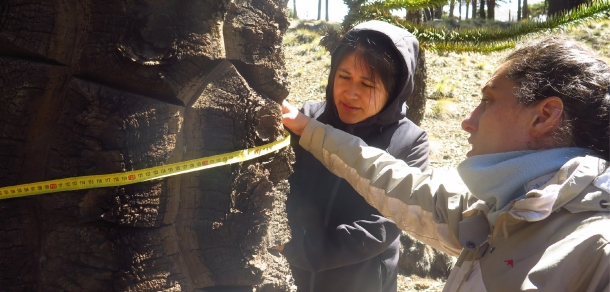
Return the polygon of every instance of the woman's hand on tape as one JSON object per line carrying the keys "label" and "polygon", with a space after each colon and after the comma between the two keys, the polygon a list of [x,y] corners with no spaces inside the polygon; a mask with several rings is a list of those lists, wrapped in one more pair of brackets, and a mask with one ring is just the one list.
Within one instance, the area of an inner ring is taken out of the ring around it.
{"label": "woman's hand on tape", "polygon": [[283,100],[282,107],[282,121],[285,127],[289,129],[293,133],[300,136],[303,132],[306,126],[310,119],[310,118],[302,113],[295,107]]}

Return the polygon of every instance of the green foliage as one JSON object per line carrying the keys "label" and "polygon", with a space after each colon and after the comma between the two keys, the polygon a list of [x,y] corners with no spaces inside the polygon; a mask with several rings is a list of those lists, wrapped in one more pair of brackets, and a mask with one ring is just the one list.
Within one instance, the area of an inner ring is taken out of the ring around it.
{"label": "green foliage", "polygon": [[[587,21],[600,18],[610,18],[610,0],[598,0],[578,7],[568,12],[551,17],[544,22],[524,21],[507,28],[447,29],[424,24],[417,24],[400,17],[392,15],[390,9],[376,2],[371,4],[365,4],[366,1],[352,1],[362,3],[352,13],[351,9],[343,25],[351,27],[357,23],[374,19],[382,20],[407,29],[415,35],[424,49],[440,51],[467,52],[480,52],[484,53],[513,48],[517,40],[526,35],[533,33],[547,32],[556,29],[581,24]],[[392,5],[400,0],[390,0]],[[426,0],[413,0],[417,2]]]}
{"label": "green foliage", "polygon": [[528,9],[530,16],[535,18],[536,17],[547,14],[547,7],[546,2],[543,1],[538,3],[528,5]]}
{"label": "green foliage", "polygon": [[370,7],[375,7],[379,9],[402,9],[404,8],[409,9],[416,9],[425,8],[433,6],[442,6],[447,5],[447,0],[387,0],[382,2],[375,2],[370,5]]}

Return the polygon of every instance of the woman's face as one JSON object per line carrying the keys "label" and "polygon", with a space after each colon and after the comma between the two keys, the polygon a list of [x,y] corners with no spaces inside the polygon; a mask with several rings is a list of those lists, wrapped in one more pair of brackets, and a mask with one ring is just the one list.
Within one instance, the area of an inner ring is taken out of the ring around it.
{"label": "woman's face", "polygon": [[528,108],[518,102],[515,93],[516,84],[506,77],[509,64],[503,63],[482,89],[482,96],[481,103],[462,121],[462,128],[470,134],[468,141],[473,148],[467,153],[467,158],[478,155],[523,150],[528,150],[533,140],[530,130],[536,115],[533,108]]}
{"label": "woman's face", "polygon": [[354,124],[362,121],[380,112],[388,100],[388,94],[382,82],[378,79],[373,79],[368,69],[368,64],[356,57],[354,52],[343,59],[338,66],[334,79],[334,88],[333,86],[334,102],[341,120],[347,124]]}

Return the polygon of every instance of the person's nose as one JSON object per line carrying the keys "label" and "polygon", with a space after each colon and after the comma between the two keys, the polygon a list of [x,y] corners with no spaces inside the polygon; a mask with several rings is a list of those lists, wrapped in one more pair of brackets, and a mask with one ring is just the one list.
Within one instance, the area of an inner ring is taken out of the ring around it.
{"label": "person's nose", "polygon": [[350,99],[358,99],[359,95],[359,90],[357,84],[350,84],[347,92]]}
{"label": "person's nose", "polygon": [[462,121],[461,126],[463,130],[469,133],[472,133],[476,131],[478,127],[478,107],[477,107],[465,117],[466,118]]}

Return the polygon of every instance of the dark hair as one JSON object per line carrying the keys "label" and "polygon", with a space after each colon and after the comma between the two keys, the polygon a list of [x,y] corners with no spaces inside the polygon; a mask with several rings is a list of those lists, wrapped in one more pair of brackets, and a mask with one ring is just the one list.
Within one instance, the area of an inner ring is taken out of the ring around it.
{"label": "dark hair", "polygon": [[343,59],[353,53],[356,53],[356,60],[361,61],[368,66],[369,74],[375,79],[379,78],[383,84],[388,94],[388,102],[399,93],[400,87],[406,72],[402,72],[404,61],[389,38],[383,34],[379,32],[368,30],[351,30],[343,37],[333,52],[331,59],[331,67],[328,79],[328,84],[326,89],[327,107],[333,106],[334,100],[333,92],[335,75],[339,65]]}
{"label": "dark hair", "polygon": [[610,66],[589,49],[582,47],[575,42],[562,37],[554,36],[520,48],[510,54],[505,60],[508,64],[508,78],[517,85],[515,94],[519,102],[528,107],[534,105],[548,97],[555,96],[561,99],[564,105],[563,119],[562,124],[559,128],[551,133],[558,147],[570,146],[588,148],[596,152],[596,154],[607,159],[610,145],[610,121],[609,117],[610,99]]}

